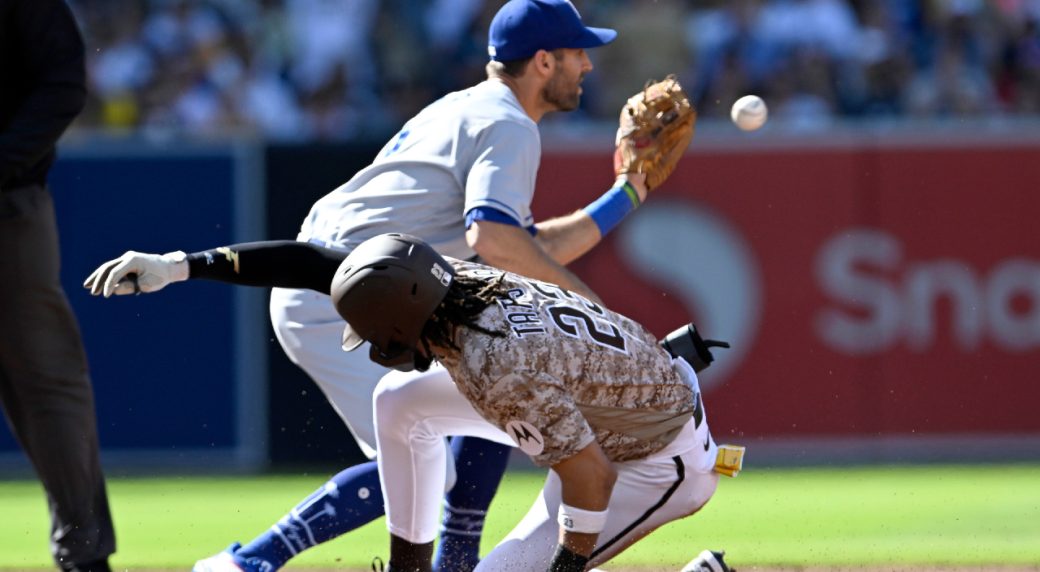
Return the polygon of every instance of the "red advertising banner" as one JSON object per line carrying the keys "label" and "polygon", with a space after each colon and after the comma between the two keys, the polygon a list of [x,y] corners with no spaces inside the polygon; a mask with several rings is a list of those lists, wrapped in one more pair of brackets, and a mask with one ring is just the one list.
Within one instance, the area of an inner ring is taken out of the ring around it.
{"label": "red advertising banner", "polygon": [[[717,439],[731,432],[739,437],[886,437],[944,435],[1040,435],[1040,146],[1010,144],[994,147],[898,146],[871,143],[833,148],[760,148],[741,151],[696,149],[687,155],[670,180],[591,252],[571,266],[612,308],[637,319],[660,336],[691,320],[709,337],[731,341],[733,349],[716,351],[717,362],[701,375]],[[580,208],[604,191],[612,181],[609,153],[546,154],[541,165],[536,213],[540,219]]]}

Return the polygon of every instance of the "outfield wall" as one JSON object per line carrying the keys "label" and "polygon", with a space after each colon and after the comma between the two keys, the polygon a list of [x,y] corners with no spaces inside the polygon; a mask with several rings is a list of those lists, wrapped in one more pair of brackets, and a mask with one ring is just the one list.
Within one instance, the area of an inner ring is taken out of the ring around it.
{"label": "outfield wall", "polygon": [[[266,294],[260,289],[237,289],[214,283],[173,286],[155,295],[106,298],[90,297],[81,283],[96,266],[129,250],[160,253],[181,249],[190,251],[263,237],[265,200],[261,147],[247,141],[195,143],[140,139],[72,139],[62,146],[50,178],[60,236],[62,282],[79,322],[87,352],[94,389],[104,465],[110,469],[178,471],[255,471],[267,465],[266,306]],[[4,425],[0,430],[0,472],[26,473],[29,466]]]}
{"label": "outfield wall", "polygon": [[[818,135],[739,134],[710,124],[698,136],[674,176],[598,248],[572,266],[614,308],[639,319],[660,335],[691,319],[708,335],[734,343],[702,377],[716,440],[749,445],[749,462],[773,464],[1040,459],[1040,288],[1040,243],[1034,222],[1040,214],[1040,131],[1035,126],[997,130],[888,131],[855,129]],[[155,296],[102,300],[85,295],[78,284],[96,264],[129,248],[159,252],[265,238],[292,238],[311,203],[372,158],[379,144],[266,146],[240,141],[199,144],[165,140],[72,140],[63,145],[52,179],[64,252],[63,279],[85,335],[97,396],[100,431],[107,467],[173,470],[258,470],[273,465],[355,463],[361,456],[318,389],[280,351],[267,320],[265,292],[203,283],[171,288]],[[610,129],[582,131],[547,124],[535,212],[541,218],[565,213],[587,204],[611,184]],[[4,427],[0,431],[0,470],[27,466]]]}
{"label": "outfield wall", "polygon": [[[907,133],[851,132],[822,138],[747,137],[698,140],[671,179],[597,249],[572,266],[611,307],[640,320],[661,336],[690,318],[708,335],[733,342],[733,350],[717,350],[718,362],[702,375],[715,439],[749,444],[749,458],[777,462],[802,462],[1040,458],[1040,233],[1040,135],[989,136],[985,133],[951,132],[933,138]],[[536,214],[543,217],[581,207],[600,193],[610,182],[608,152],[559,152],[543,159]]]}

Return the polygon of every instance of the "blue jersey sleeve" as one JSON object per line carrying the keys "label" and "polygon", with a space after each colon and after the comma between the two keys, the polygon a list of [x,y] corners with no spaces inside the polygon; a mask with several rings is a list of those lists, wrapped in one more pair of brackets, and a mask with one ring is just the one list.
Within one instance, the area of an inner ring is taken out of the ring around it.
{"label": "blue jersey sleeve", "polygon": [[[473,208],[466,213],[465,224],[467,229],[472,225],[474,221],[487,221],[516,226],[523,226],[516,219],[504,212],[487,206]],[[537,234],[537,229],[533,224],[522,228],[524,228],[533,236]]]}

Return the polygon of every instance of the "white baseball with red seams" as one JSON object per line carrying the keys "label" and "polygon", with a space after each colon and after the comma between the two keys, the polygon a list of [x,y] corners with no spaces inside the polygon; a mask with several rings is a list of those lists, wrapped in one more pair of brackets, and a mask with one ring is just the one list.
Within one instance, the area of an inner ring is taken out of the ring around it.
{"label": "white baseball with red seams", "polygon": [[733,105],[731,109],[731,119],[741,130],[748,131],[756,130],[764,125],[768,117],[768,109],[765,103],[759,96],[753,95],[745,95],[737,100]]}

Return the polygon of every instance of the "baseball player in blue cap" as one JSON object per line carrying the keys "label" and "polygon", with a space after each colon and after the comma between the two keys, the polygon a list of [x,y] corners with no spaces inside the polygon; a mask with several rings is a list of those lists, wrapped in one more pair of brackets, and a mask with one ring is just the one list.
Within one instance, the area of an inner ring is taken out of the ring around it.
{"label": "baseball player in blue cap", "polygon": [[[415,235],[445,255],[462,260],[472,260],[554,284],[598,303],[600,298],[564,266],[589,250],[648,196],[648,177],[642,169],[620,171],[613,186],[585,209],[536,224],[531,209],[541,148],[537,124],[547,113],[577,109],[580,102],[582,80],[593,68],[586,50],[613,41],[616,31],[585,26],[574,6],[565,0],[510,0],[497,13],[489,29],[487,80],[467,89],[441,97],[414,117],[385,145],[373,163],[313,205],[296,240],[346,253],[374,236],[394,232]],[[287,355],[314,379],[370,458],[376,456],[372,398],[377,383],[389,370],[366,356],[369,352],[344,353],[339,345],[343,322],[324,293],[292,287],[272,290],[271,316],[276,335]],[[273,571],[304,550],[366,524],[383,514],[384,502],[377,463],[373,461],[342,470],[247,545],[233,543],[228,549],[196,563],[194,571]],[[433,569],[443,572],[472,570],[476,566],[484,516],[505,468],[507,446],[468,436],[452,439],[452,454],[446,454],[444,515]],[[104,286],[105,295],[156,291],[170,282],[186,278],[175,271],[184,253],[157,256],[129,252],[107,268],[123,276],[142,261],[162,262],[170,273],[145,273],[134,283],[117,280]],[[688,140],[660,155],[675,157]],[[416,549],[432,551],[432,542],[421,541]],[[416,403],[417,410],[435,403]]]}
{"label": "baseball player in blue cap", "polygon": [[583,24],[576,8],[568,0],[513,0],[506,3],[495,16],[490,26],[488,52],[492,61],[516,61],[530,58],[540,50],[551,51],[558,49],[586,49],[604,45],[616,39],[617,32],[611,29],[588,27]]}
{"label": "baseball player in blue cap", "polygon": [[[647,196],[644,176],[619,176],[610,190],[586,208],[564,216],[536,223],[531,211],[541,150],[538,122],[548,113],[578,108],[583,77],[593,69],[586,50],[612,42],[616,31],[586,26],[574,6],[566,0],[511,0],[502,6],[489,27],[487,81],[438,99],[406,123],[368,167],[315,203],[303,223],[296,240],[347,252],[378,233],[403,232],[420,237],[445,255],[464,260],[478,259],[489,265],[557,284],[595,301],[599,298],[565,265],[586,252]],[[346,353],[339,348],[343,322],[325,295],[297,288],[276,288],[271,293],[270,311],[275,333],[287,355],[313,378],[370,459],[377,453],[372,408],[373,390],[388,368],[370,361],[365,351]],[[375,460],[340,471],[255,539],[243,545],[237,543],[195,565],[195,571],[269,571],[279,569],[297,553],[368,523],[383,514],[383,499]],[[435,566],[440,571],[469,571],[476,565],[484,517],[505,468],[508,448],[481,439],[465,438],[452,442],[455,463],[448,468],[444,514]],[[138,288],[148,292],[162,286],[141,281]]]}

